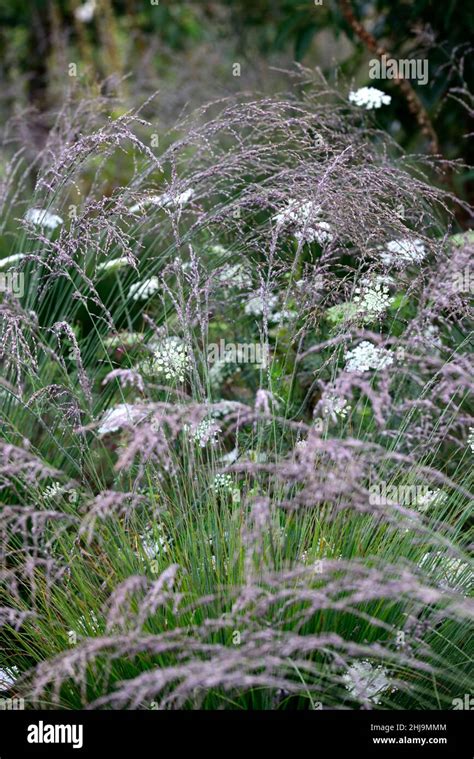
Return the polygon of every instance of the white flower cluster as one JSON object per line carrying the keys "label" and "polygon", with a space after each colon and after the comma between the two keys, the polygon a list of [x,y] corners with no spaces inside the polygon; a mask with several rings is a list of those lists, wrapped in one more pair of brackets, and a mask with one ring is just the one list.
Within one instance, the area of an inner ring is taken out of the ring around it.
{"label": "white flower cluster", "polygon": [[204,419],[192,428],[185,424],[185,429],[189,434],[191,440],[199,444],[202,449],[208,445],[215,446],[218,442],[218,435],[221,431],[221,428],[211,419]]}
{"label": "white flower cluster", "polygon": [[380,277],[371,282],[366,280],[361,282],[361,286],[356,288],[354,300],[357,307],[357,315],[363,316],[365,321],[369,321],[382,316],[393,301],[389,294],[389,289],[387,283]]}
{"label": "white flower cluster", "polygon": [[306,449],[308,445],[308,441],[305,439],[299,439],[295,444],[295,450],[299,452],[304,452]]}
{"label": "white flower cluster", "polygon": [[360,107],[364,107],[368,110],[380,108],[383,105],[389,105],[391,101],[391,96],[376,88],[370,87],[362,87],[355,91],[351,91],[349,95],[349,101]]}
{"label": "white flower cluster", "polygon": [[321,208],[318,204],[310,200],[302,202],[292,200],[284,210],[276,214],[273,218],[279,228],[290,226],[296,227],[295,236],[298,241],[311,243],[312,242],[317,242],[321,245],[334,239],[334,235],[329,223],[320,220]]}
{"label": "white flower cluster", "polygon": [[143,408],[137,407],[132,404],[125,403],[121,403],[107,411],[103,416],[97,433],[102,436],[117,431],[126,426],[130,426],[137,422],[142,420],[146,417],[147,413]]}
{"label": "white flower cluster", "polygon": [[224,492],[232,493],[234,489],[234,484],[233,479],[231,475],[219,473],[215,475],[213,482],[213,489],[217,492]]}
{"label": "white flower cluster", "polygon": [[136,301],[139,300],[145,300],[155,293],[159,288],[160,283],[157,276],[153,276],[145,280],[132,284],[129,289],[129,297]]}
{"label": "white flower cluster", "polygon": [[214,255],[227,256],[228,252],[225,247],[222,244],[218,243],[217,244],[211,245],[209,251]]}
{"label": "white flower cluster", "polygon": [[346,687],[353,699],[363,702],[371,702],[375,704],[381,704],[381,695],[387,691],[394,691],[395,689],[391,684],[387,671],[384,667],[380,666],[374,667],[368,660],[362,660],[351,665],[343,676]]}
{"label": "white flower cluster", "polygon": [[231,264],[224,266],[218,276],[218,280],[225,288],[229,288],[233,287],[241,289],[252,288],[252,278],[245,270],[243,264],[237,264],[229,265]]}
{"label": "white flower cluster", "polygon": [[265,306],[270,318],[271,313],[277,304],[278,302],[278,297],[274,295],[270,295],[264,300],[259,294],[249,299],[244,308],[245,314],[255,316],[259,316],[263,314],[264,310],[264,304]]}
{"label": "white flower cluster", "polygon": [[393,266],[398,269],[402,269],[412,264],[420,264],[426,256],[426,249],[422,239],[416,238],[411,240],[407,239],[393,240],[387,243],[386,248],[380,255],[381,261],[387,266]]}
{"label": "white flower cluster", "polygon": [[53,499],[59,496],[64,494],[66,492],[66,488],[57,481],[51,485],[47,486],[43,492],[43,496],[47,499]]}
{"label": "white flower cluster", "polygon": [[292,321],[298,318],[298,315],[296,311],[289,309],[281,309],[283,310],[273,312],[269,316],[269,321],[275,324],[280,324],[283,322]]}
{"label": "white flower cluster", "polygon": [[389,351],[383,348],[378,347],[368,341],[364,341],[351,351],[347,352],[346,357],[346,371],[351,372],[365,372],[373,369],[376,370],[383,369],[393,364],[393,358]]}
{"label": "white flower cluster", "polygon": [[183,383],[190,367],[190,359],[187,346],[177,337],[171,336],[160,342],[154,350],[152,359],[144,364],[144,368],[148,371],[152,371],[168,380],[176,380]]}
{"label": "white flower cluster", "polygon": [[469,434],[467,440],[467,442],[470,447],[472,452],[474,453],[474,427],[470,427],[469,430]]}
{"label": "white flower cluster", "polygon": [[425,345],[428,344],[431,350],[438,350],[443,348],[443,345],[439,329],[436,325],[432,324],[427,324],[422,332],[422,341]]}
{"label": "white flower cluster", "polygon": [[25,219],[35,225],[53,230],[57,227],[64,223],[61,217],[46,210],[35,208],[33,208],[28,210],[25,216]]}
{"label": "white flower cluster", "polygon": [[163,527],[160,523],[154,526],[154,528],[148,527],[140,538],[142,548],[148,559],[152,560],[156,557],[163,553],[167,553],[169,549],[169,544],[172,540],[165,536]]}
{"label": "white flower cluster", "polygon": [[344,397],[331,395],[326,397],[322,401],[322,412],[324,416],[329,416],[335,423],[338,418],[345,419],[351,408]]}

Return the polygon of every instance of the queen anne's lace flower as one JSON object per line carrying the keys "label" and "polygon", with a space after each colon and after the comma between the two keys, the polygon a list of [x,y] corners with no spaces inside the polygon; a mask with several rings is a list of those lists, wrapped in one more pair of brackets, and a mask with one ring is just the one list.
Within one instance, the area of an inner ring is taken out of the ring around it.
{"label": "queen anne's lace flower", "polygon": [[278,297],[274,295],[268,296],[264,301],[260,295],[258,295],[251,298],[244,307],[244,310],[247,315],[259,316],[263,314],[265,304],[268,314],[269,312],[269,316],[278,302]]}
{"label": "queen anne's lace flower", "polygon": [[352,698],[358,701],[365,702],[369,701],[375,704],[381,704],[381,695],[389,690],[392,691],[396,689],[391,685],[386,668],[379,666],[374,667],[368,660],[362,660],[351,665],[343,676],[346,687]]}
{"label": "queen anne's lace flower", "polygon": [[346,354],[346,371],[351,372],[365,372],[374,369],[383,369],[393,364],[393,358],[389,351],[383,348],[377,347],[368,341],[364,341],[355,348]]}
{"label": "queen anne's lace flower", "polygon": [[322,402],[322,411],[323,415],[328,416],[336,423],[337,418],[345,419],[351,408],[346,399],[342,397],[332,395],[324,398]]}
{"label": "queen anne's lace flower", "polygon": [[363,316],[365,321],[369,321],[378,317],[381,317],[393,301],[389,294],[389,289],[387,284],[380,278],[371,282],[366,281],[361,283],[361,287],[356,287],[354,301],[357,307],[357,314]]}
{"label": "queen anne's lace flower", "polygon": [[160,342],[154,349],[152,359],[143,363],[143,368],[148,372],[153,372],[164,377],[167,380],[176,380],[183,383],[190,367],[190,359],[187,347],[179,338],[172,336]]}
{"label": "queen anne's lace flower", "polygon": [[213,482],[213,489],[217,492],[227,492],[232,493],[235,488],[233,480],[231,475],[219,473],[215,475]]}
{"label": "queen anne's lace flower", "polygon": [[194,442],[198,443],[200,447],[204,448],[208,444],[212,446],[216,445],[218,441],[218,435],[221,431],[221,429],[212,419],[204,419],[196,425],[192,427],[187,426],[186,424],[185,429],[188,433],[190,437]]}
{"label": "queen anne's lace flower", "polygon": [[146,300],[159,289],[159,280],[157,276],[153,276],[148,279],[132,284],[129,290],[129,297],[136,301],[139,300]]}
{"label": "queen anne's lace flower", "polygon": [[67,490],[57,481],[51,485],[47,486],[43,492],[43,496],[47,499],[53,499],[59,496],[64,494]]}
{"label": "queen anne's lace flower", "polygon": [[130,426],[139,421],[145,418],[147,414],[143,408],[137,407],[132,404],[122,403],[110,409],[103,415],[98,431],[98,435],[103,435],[118,431],[123,427]]}
{"label": "queen anne's lace flower", "polygon": [[225,288],[229,288],[233,287],[241,289],[252,288],[252,279],[242,264],[226,265],[218,275],[218,280]]}
{"label": "queen anne's lace flower", "polygon": [[416,238],[411,240],[407,239],[395,240],[388,242],[385,250],[381,253],[380,258],[383,263],[388,266],[393,266],[398,269],[402,269],[412,264],[420,264],[426,256],[426,249],[422,239]]}
{"label": "queen anne's lace flower", "polygon": [[304,230],[295,232],[295,237],[298,241],[311,243],[312,242],[316,242],[321,245],[334,239],[334,235],[331,227],[328,222],[321,221],[319,222],[315,222]]}
{"label": "queen anne's lace flower", "polygon": [[292,321],[298,318],[298,315],[296,311],[289,309],[282,309],[282,310],[274,312],[269,315],[269,319],[272,323],[276,324],[280,324],[284,322]]}
{"label": "queen anne's lace flower", "polygon": [[285,209],[275,215],[273,218],[279,228],[291,226],[295,229],[294,235],[297,240],[301,242],[317,242],[321,245],[335,238],[329,223],[320,220],[321,208],[318,204],[310,200],[302,202],[292,200]]}
{"label": "queen anne's lace flower", "polygon": [[308,446],[308,441],[305,439],[300,439],[302,440],[298,440],[295,444],[295,450],[300,452],[304,452]]}
{"label": "queen anne's lace flower", "polygon": [[470,427],[469,430],[469,434],[467,440],[467,442],[470,447],[472,452],[474,453],[474,427]]}
{"label": "queen anne's lace flower", "polygon": [[218,243],[210,246],[210,252],[215,255],[225,256],[229,253],[228,252],[224,246]]}
{"label": "queen anne's lace flower", "polygon": [[46,210],[35,208],[33,208],[28,210],[24,218],[35,225],[53,230],[57,227],[63,224],[63,220],[61,217]]}
{"label": "queen anne's lace flower", "polygon": [[172,540],[173,539],[165,537],[163,525],[159,524],[152,527],[148,527],[140,538],[141,546],[148,559],[152,560],[158,556],[169,551],[169,545]]}
{"label": "queen anne's lace flower", "polygon": [[443,343],[441,337],[439,328],[433,324],[427,324],[424,328],[422,332],[421,337],[422,342],[425,346],[429,344],[430,350],[438,351],[443,348]]}
{"label": "queen anne's lace flower", "polygon": [[363,87],[355,91],[351,91],[349,95],[349,101],[360,107],[364,107],[368,110],[380,108],[383,105],[389,105],[391,101],[391,96],[376,88],[370,87]]}

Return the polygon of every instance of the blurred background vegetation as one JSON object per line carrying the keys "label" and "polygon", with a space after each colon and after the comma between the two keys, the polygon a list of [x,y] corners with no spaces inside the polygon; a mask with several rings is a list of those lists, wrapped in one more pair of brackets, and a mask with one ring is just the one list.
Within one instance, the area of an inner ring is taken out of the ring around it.
{"label": "blurred background vegetation", "polygon": [[[255,90],[271,93],[288,88],[288,80],[281,69],[291,69],[295,61],[309,68],[319,67],[329,80],[338,82],[344,96],[351,86],[376,85],[393,96],[391,105],[376,113],[377,120],[407,151],[428,152],[429,146],[405,97],[392,80],[373,81],[369,77],[369,62],[375,54],[354,27],[358,20],[371,37],[393,58],[426,58],[429,62],[429,79],[426,85],[411,84],[433,125],[442,157],[474,164],[472,143],[465,138],[471,128],[474,103],[467,86],[473,81],[473,60],[468,41],[474,39],[474,5],[456,0],[321,0],[195,0],[32,0],[0,0],[0,63],[2,120],[28,111],[30,128],[25,138],[33,149],[41,148],[55,112],[63,101],[65,90],[106,95],[119,94],[128,108],[142,103],[148,95],[160,90],[152,116],[168,128],[182,111],[200,105],[208,100],[241,91]],[[465,167],[453,178],[457,195],[471,201],[474,194],[474,173]],[[235,76],[234,63],[240,63],[240,76]],[[347,16],[353,12],[355,25]]]}

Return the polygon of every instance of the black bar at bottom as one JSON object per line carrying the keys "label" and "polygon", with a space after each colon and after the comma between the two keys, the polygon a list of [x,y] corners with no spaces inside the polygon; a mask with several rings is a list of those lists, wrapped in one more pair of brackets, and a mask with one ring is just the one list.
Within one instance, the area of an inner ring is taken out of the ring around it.
{"label": "black bar at bottom", "polygon": [[399,756],[472,758],[474,754],[472,736],[472,715],[470,711],[315,711],[311,712],[193,711],[29,711],[0,711],[0,759],[20,759],[24,757],[103,756],[117,757],[162,756],[170,751],[197,750],[213,755],[231,750],[264,751],[266,756],[272,750],[281,752],[283,746],[294,744],[294,751],[300,753],[311,747],[311,756],[321,756],[323,750],[331,751],[331,756],[353,756],[355,751],[372,757]]}

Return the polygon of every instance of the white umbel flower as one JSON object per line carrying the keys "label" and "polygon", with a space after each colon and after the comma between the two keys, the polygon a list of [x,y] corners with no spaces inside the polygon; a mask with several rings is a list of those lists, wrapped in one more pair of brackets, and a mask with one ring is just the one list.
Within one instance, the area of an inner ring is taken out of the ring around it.
{"label": "white umbel flower", "polygon": [[308,445],[308,441],[305,439],[300,439],[302,440],[298,440],[295,444],[295,451],[299,452],[303,452],[307,449]]}
{"label": "white umbel flower", "polygon": [[47,486],[43,492],[43,496],[47,499],[53,499],[59,496],[64,494],[66,491],[65,487],[57,481],[51,485]]}
{"label": "white umbel flower", "polygon": [[219,282],[227,289],[234,287],[240,289],[248,289],[252,287],[252,279],[242,264],[236,264],[224,266],[218,276]]}
{"label": "white umbel flower", "polygon": [[473,453],[474,453],[474,427],[470,427],[469,430],[469,434],[467,440],[467,442]]}
{"label": "white umbel flower", "polygon": [[213,482],[213,489],[217,492],[224,492],[232,493],[235,487],[233,480],[231,475],[219,473],[215,475]]}
{"label": "white umbel flower", "polygon": [[364,107],[368,110],[381,108],[384,105],[389,105],[391,101],[391,96],[376,88],[370,87],[363,87],[355,91],[351,91],[349,95],[349,101],[360,107]]}
{"label": "white umbel flower", "polygon": [[190,367],[190,359],[187,347],[178,337],[171,336],[159,342],[153,352],[153,356],[149,362],[145,362],[145,367],[148,372],[152,371],[157,374],[163,376],[167,380],[176,380],[183,383]]}
{"label": "white umbel flower", "polygon": [[198,444],[202,449],[208,445],[215,446],[218,442],[218,435],[221,431],[221,429],[212,419],[204,419],[196,425],[192,427],[185,425],[185,431],[188,432],[190,439]]}
{"label": "white umbel flower", "polygon": [[129,297],[136,301],[139,300],[145,300],[158,291],[160,284],[157,276],[153,276],[145,280],[132,284],[129,289]]}
{"label": "white umbel flower", "polygon": [[362,660],[351,665],[343,676],[346,687],[353,699],[364,703],[371,702],[375,704],[380,704],[382,694],[386,692],[396,690],[391,684],[386,668],[379,666],[374,667],[368,660]]}
{"label": "white umbel flower", "polygon": [[276,223],[278,228],[282,228],[290,226],[295,228],[294,237],[301,242],[317,242],[321,245],[334,239],[334,235],[329,223],[320,220],[321,210],[321,206],[310,200],[302,202],[291,200],[285,209],[274,215],[273,219]]}
{"label": "white umbel flower", "polygon": [[153,527],[148,527],[140,538],[141,546],[148,559],[152,560],[164,553],[168,553],[172,539],[165,536],[164,529],[161,524],[158,524]]}
{"label": "white umbel flower", "polygon": [[213,245],[209,247],[210,252],[215,255],[226,256],[228,255],[228,251],[219,243]]}
{"label": "white umbel flower", "polygon": [[416,238],[411,240],[407,239],[393,240],[387,243],[386,248],[381,254],[380,258],[383,263],[388,266],[393,266],[398,269],[402,269],[413,264],[420,264],[426,256],[426,249],[422,239]]}
{"label": "white umbel flower", "polygon": [[33,208],[28,210],[25,216],[26,221],[30,222],[35,225],[53,230],[64,223],[61,217],[46,210],[35,208]]}
{"label": "white umbel flower", "polygon": [[430,349],[437,351],[443,348],[443,345],[439,329],[436,325],[432,324],[427,324],[423,329],[421,337],[422,341],[425,345],[429,345]]}
{"label": "white umbel flower", "polygon": [[389,351],[383,348],[378,347],[368,341],[364,341],[355,348],[346,354],[346,371],[351,372],[365,372],[373,369],[376,370],[383,369],[393,364],[393,358]]}
{"label": "white umbel flower", "polygon": [[274,312],[269,315],[269,319],[272,323],[277,324],[285,323],[297,319],[298,315],[296,311],[289,309],[281,309],[283,310]]}
{"label": "white umbel flower", "polygon": [[325,397],[322,401],[322,412],[324,416],[329,416],[333,422],[336,422],[338,418],[345,419],[348,413],[351,409],[351,407],[345,398],[339,396],[332,395]]}
{"label": "white umbel flower", "polygon": [[102,436],[119,430],[123,427],[130,426],[139,421],[143,420],[147,415],[143,408],[137,407],[132,404],[125,403],[121,403],[107,411],[103,416],[97,433]]}
{"label": "white umbel flower", "polygon": [[389,289],[387,284],[380,278],[372,282],[363,281],[360,287],[356,287],[354,301],[357,307],[357,314],[363,316],[364,321],[369,321],[382,316],[393,301],[389,294]]}
{"label": "white umbel flower", "polygon": [[274,295],[270,295],[264,300],[259,294],[249,299],[244,308],[245,314],[255,316],[259,316],[263,314],[265,306],[269,317],[278,302],[278,297]]}

